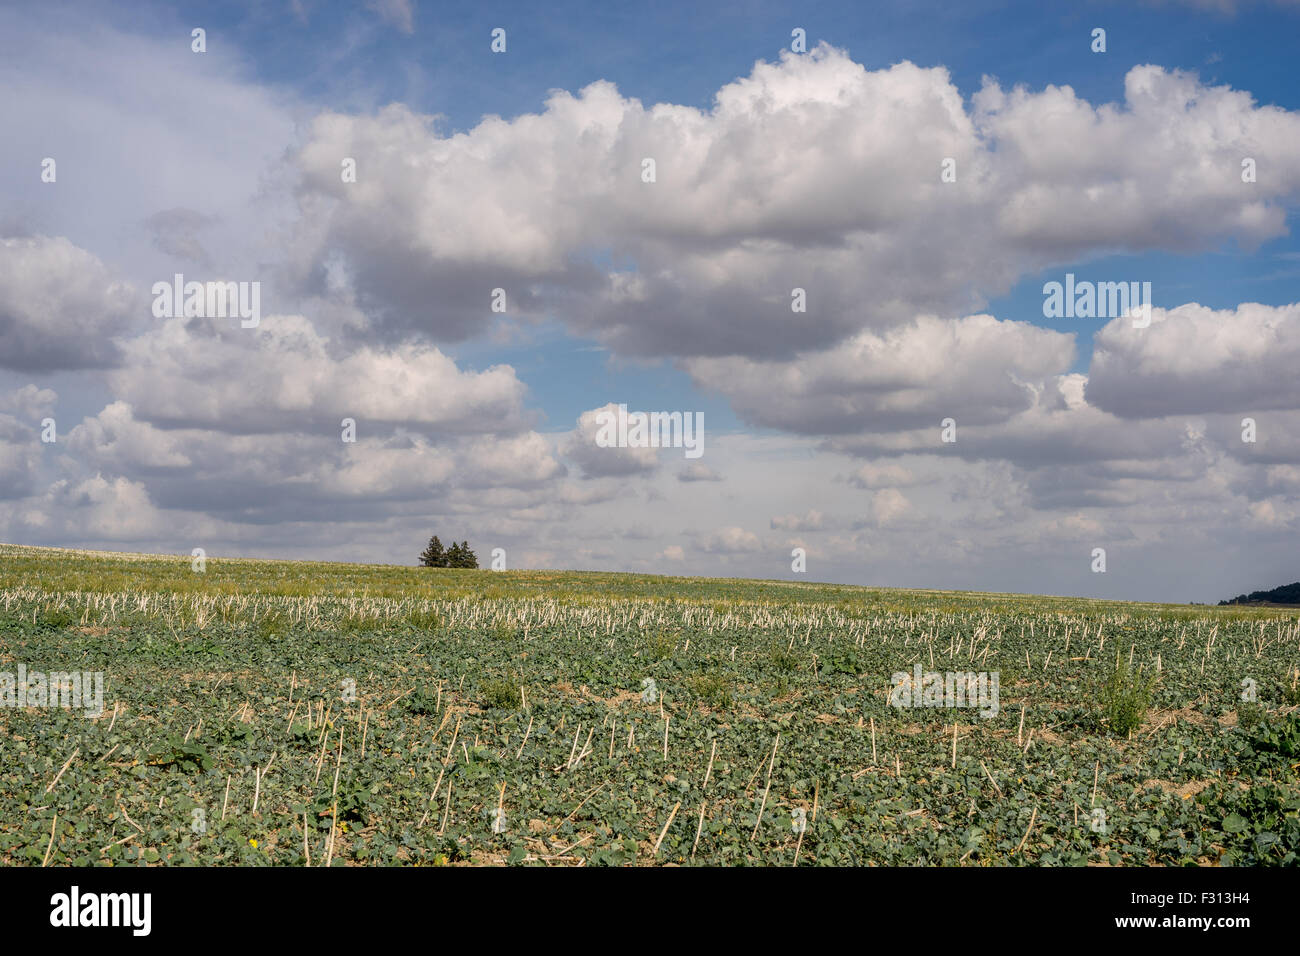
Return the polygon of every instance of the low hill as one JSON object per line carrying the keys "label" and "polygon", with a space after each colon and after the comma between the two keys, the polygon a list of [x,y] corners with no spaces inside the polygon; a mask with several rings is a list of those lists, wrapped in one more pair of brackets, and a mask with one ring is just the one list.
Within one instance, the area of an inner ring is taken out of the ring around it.
{"label": "low hill", "polygon": [[1256,591],[1249,594],[1243,594],[1231,599],[1218,602],[1220,606],[1236,604],[1257,604],[1290,605],[1300,606],[1300,581],[1265,591]]}

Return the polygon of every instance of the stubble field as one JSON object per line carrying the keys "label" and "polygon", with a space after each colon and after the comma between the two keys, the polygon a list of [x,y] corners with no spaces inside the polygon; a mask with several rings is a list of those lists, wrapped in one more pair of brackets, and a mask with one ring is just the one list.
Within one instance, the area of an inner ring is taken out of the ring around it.
{"label": "stubble field", "polygon": [[[494,572],[209,558],[201,574],[184,558],[0,547],[0,782],[0,862],[10,865],[967,865],[1295,865],[1300,848],[1300,627],[1295,610],[1122,604],[1058,598],[576,572]],[[966,706],[891,707],[891,678],[920,664],[924,672],[997,673],[996,715]],[[103,673],[103,713],[15,701],[18,667],[28,673]]]}

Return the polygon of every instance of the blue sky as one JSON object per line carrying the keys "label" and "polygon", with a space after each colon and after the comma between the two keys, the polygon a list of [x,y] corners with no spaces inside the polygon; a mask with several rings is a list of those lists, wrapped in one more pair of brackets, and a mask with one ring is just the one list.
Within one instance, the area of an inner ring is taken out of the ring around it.
{"label": "blue sky", "polygon": [[[1008,3],[887,2],[883,3],[730,3],[719,9],[696,3],[623,4],[605,8],[573,1],[543,4],[472,2],[416,5],[411,35],[385,28],[360,4],[303,1],[301,16],[288,3],[139,3],[120,11],[119,23],[158,34],[192,24],[206,24],[214,40],[226,37],[240,47],[258,80],[293,87],[310,99],[338,108],[354,96],[357,107],[373,107],[396,99],[447,117],[451,129],[468,129],[486,112],[507,116],[537,110],[547,89],[577,89],[596,79],[613,79],[625,94],[649,102],[671,102],[707,107],[719,86],[747,72],[756,58],[770,59],[788,44],[792,27],[804,27],[811,47],[821,39],[847,49],[857,61],[874,68],[907,59],[947,67],[961,90],[973,90],[988,73],[1008,84],[1069,85],[1088,100],[1107,101],[1121,96],[1123,75],[1131,64],[1149,62],[1200,72],[1207,82],[1251,90],[1261,102],[1295,109],[1298,95],[1290,60],[1294,52],[1295,10],[1264,3],[1244,4],[1235,12],[1174,2]],[[488,56],[489,32],[504,26],[511,39],[505,61]],[[1108,56],[1090,53],[1087,35],[1096,26],[1107,28]]]}
{"label": "blue sky", "polygon": [[[1295,579],[1293,540],[1300,523],[1300,247],[1293,228],[1300,195],[1300,104],[1293,59],[1300,5],[1290,0],[1164,0],[1138,3],[522,4],[279,0],[267,3],[64,3],[0,10],[0,178],[11,186],[0,198],[0,541],[129,549],[407,562],[416,529],[508,549],[511,564],[793,578],[792,551],[806,551],[810,579],[1202,601]],[[252,332],[216,317],[157,316],[150,286],[176,274],[261,284],[264,321]],[[1043,286],[1070,273],[1082,282],[1150,281],[1155,322],[1143,331],[1118,318],[1044,318]],[[614,405],[704,414],[707,453],[598,446],[596,417]],[[358,421],[358,443],[340,443],[341,418]],[[485,307],[498,286],[511,302],[505,315]],[[44,418],[58,419],[58,443],[39,441]],[[1257,182],[1240,181],[1242,157],[1257,161]],[[958,157],[955,183],[940,182],[945,157]],[[1089,568],[1097,547],[1111,558],[1105,575]],[[206,53],[190,52],[193,28],[206,30]],[[792,29],[806,30],[807,52],[790,51]],[[660,163],[656,182],[639,175],[646,156]],[[339,177],[346,157],[357,160],[357,183]],[[506,29],[506,53],[489,49],[496,27]],[[40,178],[45,159],[57,158],[57,182]],[[807,313],[790,309],[795,288],[806,290]],[[953,418],[957,441],[940,439],[940,422]],[[1096,27],[1106,30],[1106,53],[1091,51]]]}

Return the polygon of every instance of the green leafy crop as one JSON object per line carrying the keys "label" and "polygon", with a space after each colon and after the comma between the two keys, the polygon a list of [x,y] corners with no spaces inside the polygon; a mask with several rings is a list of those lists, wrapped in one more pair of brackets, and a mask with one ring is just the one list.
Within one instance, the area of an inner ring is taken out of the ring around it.
{"label": "green leafy crop", "polygon": [[1114,667],[1105,680],[1100,692],[1100,704],[1103,722],[1113,734],[1127,735],[1141,727],[1147,715],[1157,678],[1154,673],[1143,676],[1141,664],[1134,672],[1128,663],[1117,652]]}

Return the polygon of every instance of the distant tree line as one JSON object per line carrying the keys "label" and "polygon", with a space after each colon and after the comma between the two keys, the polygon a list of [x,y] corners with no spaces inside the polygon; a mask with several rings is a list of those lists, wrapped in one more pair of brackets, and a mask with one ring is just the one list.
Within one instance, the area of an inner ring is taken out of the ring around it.
{"label": "distant tree line", "polygon": [[1248,594],[1243,594],[1229,600],[1220,601],[1219,605],[1263,603],[1274,604],[1291,604],[1300,605],[1300,581],[1266,591],[1258,591]]}
{"label": "distant tree line", "polygon": [[426,567],[478,569],[478,563],[476,555],[466,540],[459,543],[454,542],[446,549],[436,534],[430,540],[427,547],[420,555],[420,563]]}

